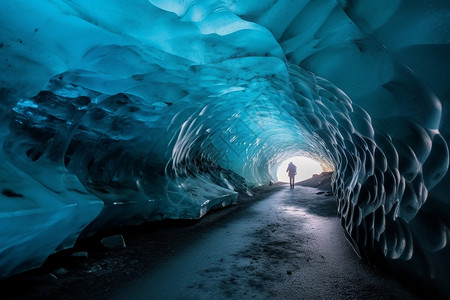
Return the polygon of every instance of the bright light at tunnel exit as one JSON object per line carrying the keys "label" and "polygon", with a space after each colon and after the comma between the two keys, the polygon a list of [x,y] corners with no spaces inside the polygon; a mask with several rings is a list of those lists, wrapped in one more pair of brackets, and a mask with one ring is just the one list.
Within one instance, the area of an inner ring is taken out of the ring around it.
{"label": "bright light at tunnel exit", "polygon": [[278,181],[283,182],[289,182],[288,174],[286,171],[289,163],[292,162],[297,166],[297,174],[295,177],[295,182],[303,181],[303,180],[311,178],[315,174],[320,174],[323,170],[319,162],[307,157],[301,156],[297,156],[287,159],[282,162],[278,168],[277,173],[277,177]]}

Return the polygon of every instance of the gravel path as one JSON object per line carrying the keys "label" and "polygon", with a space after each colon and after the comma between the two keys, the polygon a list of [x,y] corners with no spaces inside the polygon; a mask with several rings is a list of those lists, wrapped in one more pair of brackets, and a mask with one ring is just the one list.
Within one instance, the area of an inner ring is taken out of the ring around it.
{"label": "gravel path", "polygon": [[415,299],[413,295],[393,279],[377,272],[360,261],[347,243],[335,212],[336,206],[334,198],[315,188],[298,186],[292,191],[286,186],[257,202],[235,212],[224,220],[219,220],[199,234],[182,252],[161,264],[142,278],[132,282],[118,291],[113,298],[120,299],[310,299],[376,299],[380,298]]}
{"label": "gravel path", "polygon": [[[411,299],[418,298],[395,280],[360,261],[345,238],[336,213],[336,204],[333,196],[316,188],[296,186],[294,190],[290,190],[288,185],[279,184],[255,189],[255,197],[241,197],[237,205],[210,213],[198,221],[174,221],[156,222],[104,234],[123,234],[127,247],[122,250],[105,250],[98,243],[100,236],[79,243],[76,248],[51,257],[43,268],[0,282],[0,288],[7,299],[261,299]],[[69,256],[73,251],[87,251],[90,255],[86,258]]]}

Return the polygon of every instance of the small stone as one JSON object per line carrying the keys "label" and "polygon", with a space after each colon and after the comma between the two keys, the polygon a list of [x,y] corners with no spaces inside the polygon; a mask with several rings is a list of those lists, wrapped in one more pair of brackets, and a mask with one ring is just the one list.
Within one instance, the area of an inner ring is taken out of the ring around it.
{"label": "small stone", "polygon": [[66,269],[62,267],[57,269],[53,272],[57,275],[63,275],[68,273],[69,271]]}
{"label": "small stone", "polygon": [[86,251],[78,251],[80,252],[75,252],[70,255],[73,257],[88,258],[88,252]]}
{"label": "small stone", "polygon": [[292,275],[292,271],[289,270],[288,269],[286,273],[289,275]]}
{"label": "small stone", "polygon": [[116,235],[112,236],[106,237],[100,241],[102,245],[103,246],[108,249],[114,250],[119,249],[125,249],[126,247],[126,245],[122,235]]}

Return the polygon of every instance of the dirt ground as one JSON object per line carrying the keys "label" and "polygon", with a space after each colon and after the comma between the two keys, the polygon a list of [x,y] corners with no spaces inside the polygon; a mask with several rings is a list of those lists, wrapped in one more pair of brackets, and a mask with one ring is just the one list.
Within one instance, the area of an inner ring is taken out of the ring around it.
{"label": "dirt ground", "polygon": [[[130,227],[110,232],[79,242],[75,248],[51,256],[42,268],[0,282],[0,288],[7,299],[310,299],[420,299],[419,295],[415,294],[386,274],[362,262],[350,248],[336,215],[336,205],[334,197],[325,189],[320,190],[310,186],[298,186],[292,191],[286,183],[256,188],[254,197],[241,196],[237,205],[209,213],[199,221],[172,221],[154,222],[135,227]],[[120,250],[106,250],[98,242],[101,238],[113,234],[123,234],[127,247]],[[89,257],[71,257],[72,252],[87,251]]]}

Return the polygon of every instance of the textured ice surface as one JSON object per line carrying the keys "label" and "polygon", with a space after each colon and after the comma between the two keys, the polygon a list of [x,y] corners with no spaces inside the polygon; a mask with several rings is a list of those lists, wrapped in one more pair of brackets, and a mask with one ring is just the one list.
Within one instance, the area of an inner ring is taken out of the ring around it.
{"label": "textured ice surface", "polygon": [[333,186],[344,231],[358,254],[367,261],[389,266],[394,273],[406,274],[419,282],[446,290],[450,283],[449,236],[448,167],[450,59],[450,4],[446,1],[271,1],[151,1],[49,0],[45,1],[5,0],[0,3],[0,95],[1,158],[0,175],[0,276],[5,277],[40,265],[49,254],[72,245],[79,234],[88,235],[105,228],[165,218],[199,218],[210,209],[234,203],[238,193],[249,193],[247,187],[267,183],[274,178],[278,165],[289,156],[305,155],[320,161],[325,169],[334,169]]}

